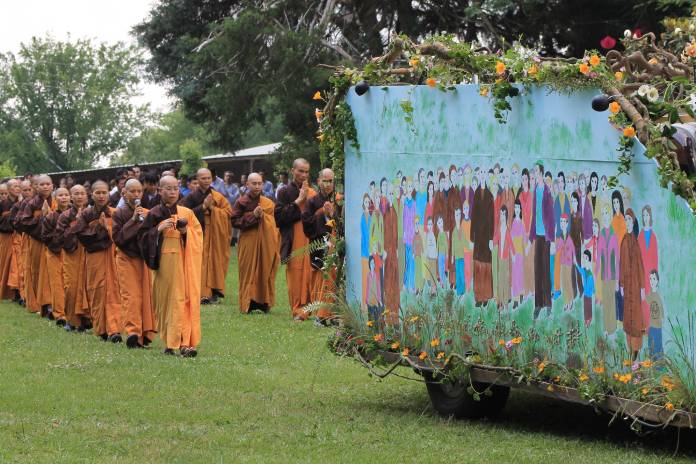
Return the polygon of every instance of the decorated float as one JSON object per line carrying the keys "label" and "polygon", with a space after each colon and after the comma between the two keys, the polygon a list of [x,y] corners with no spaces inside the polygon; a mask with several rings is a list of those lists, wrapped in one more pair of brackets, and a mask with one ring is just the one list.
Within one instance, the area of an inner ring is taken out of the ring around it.
{"label": "decorated float", "polygon": [[581,60],[548,59],[518,45],[497,54],[442,36],[418,44],[396,36],[387,55],[372,60],[363,69],[335,68],[332,88],[313,97],[325,106],[316,110],[323,157],[345,181],[345,241],[326,265],[339,265],[344,284],[337,308],[343,322],[328,344],[335,353],[354,357],[382,378],[406,366],[422,376],[435,409],[442,414],[471,418],[500,412],[512,387],[589,405],[630,420],[634,426],[696,426],[696,286],[692,285],[696,262],[692,137],[695,43],[684,42],[678,55],[660,47],[652,33],[639,38],[627,34],[623,52],[588,53]]}

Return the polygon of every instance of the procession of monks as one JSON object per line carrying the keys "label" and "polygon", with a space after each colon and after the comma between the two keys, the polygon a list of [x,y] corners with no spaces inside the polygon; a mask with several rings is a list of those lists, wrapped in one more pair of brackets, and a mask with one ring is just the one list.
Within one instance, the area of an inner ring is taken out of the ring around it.
{"label": "procession of monks", "polygon": [[[159,334],[165,354],[195,357],[201,340],[200,305],[219,302],[226,292],[225,283],[230,260],[233,229],[238,230],[239,309],[242,313],[269,312],[276,302],[275,279],[281,261],[285,263],[292,320],[305,321],[314,311],[317,322],[326,325],[336,320],[329,308],[335,288],[335,269],[325,269],[324,257],[340,232],[341,196],[334,191],[334,174],[329,168],[319,172],[318,193],[308,185],[310,163],[300,158],[293,162],[291,182],[278,190],[276,202],[263,195],[264,180],[258,173],[249,173],[243,193],[232,206],[226,197],[212,187],[213,175],[205,167],[196,172],[197,188],[182,197],[177,179],[168,171],[162,172],[156,194],[147,196],[148,209],[142,206],[145,191],[136,177],[127,179],[121,190],[117,209],[111,206],[109,184],[99,180],[91,184],[90,193],[80,184],[54,190],[51,177],[43,175],[0,183],[0,298],[13,301],[71,331],[82,332],[89,330],[106,342],[125,343],[128,348],[147,348]],[[311,303],[320,303],[317,309],[309,309]]]}

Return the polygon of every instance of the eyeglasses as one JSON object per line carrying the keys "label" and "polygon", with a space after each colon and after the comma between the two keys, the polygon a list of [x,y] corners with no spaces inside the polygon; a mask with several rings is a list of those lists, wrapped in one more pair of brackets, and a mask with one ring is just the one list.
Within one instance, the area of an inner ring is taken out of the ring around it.
{"label": "eyeglasses", "polygon": [[162,190],[171,191],[178,191],[179,189],[179,187],[177,186],[170,186],[166,187],[161,187]]}

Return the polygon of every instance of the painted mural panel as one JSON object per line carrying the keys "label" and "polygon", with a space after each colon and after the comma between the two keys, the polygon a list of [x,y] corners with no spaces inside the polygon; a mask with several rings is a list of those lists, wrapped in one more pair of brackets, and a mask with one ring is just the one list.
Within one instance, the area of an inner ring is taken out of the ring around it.
{"label": "painted mural panel", "polygon": [[[515,333],[539,339],[541,344],[569,363],[598,354],[610,364],[626,358],[659,359],[672,348],[671,340],[685,330],[688,313],[695,311],[696,296],[690,277],[696,269],[693,216],[683,201],[658,185],[656,166],[637,149],[632,175],[622,177],[620,187],[609,188],[606,181],[616,170],[616,148],[620,134],[607,122],[607,114],[592,112],[589,103],[593,94],[559,95],[537,89],[516,100],[506,125],[497,124],[488,100],[478,95],[478,86],[458,86],[455,91],[444,92],[426,87],[371,88],[363,98],[350,91],[348,101],[355,115],[360,152],[346,147],[346,224],[349,298],[362,307],[366,318],[388,327],[403,327],[405,319],[424,311],[434,312],[439,325],[431,329],[441,334],[453,320],[469,331],[478,324],[501,325]],[[412,123],[405,122],[404,108],[413,107]],[[466,333],[453,342],[466,351]]]}

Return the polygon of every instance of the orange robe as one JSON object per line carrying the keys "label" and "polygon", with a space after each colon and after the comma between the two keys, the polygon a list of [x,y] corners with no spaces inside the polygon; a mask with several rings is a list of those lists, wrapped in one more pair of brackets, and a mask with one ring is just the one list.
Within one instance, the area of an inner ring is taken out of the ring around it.
{"label": "orange robe", "polygon": [[[157,330],[167,349],[177,349],[183,347],[195,348],[201,342],[200,313],[201,283],[200,269],[202,264],[203,244],[203,234],[201,225],[193,212],[189,209],[182,206],[167,207],[161,204],[154,207],[149,213],[138,233],[138,237],[144,252],[148,266],[153,269],[152,302],[157,321]],[[160,234],[156,227],[165,219],[171,217],[176,220],[185,218],[188,222],[185,237],[176,229],[168,229]]]}
{"label": "orange robe", "polygon": [[86,297],[85,254],[85,249],[77,239],[75,231],[77,209],[72,205],[71,208],[60,215],[58,220],[57,233],[62,236],[62,257],[63,267],[62,271],[65,300],[65,318],[72,327],[79,327],[90,321],[90,315]]}
{"label": "orange robe", "polygon": [[[278,233],[274,216],[274,202],[265,197],[261,196],[255,199],[245,193],[236,203],[232,212],[232,225],[241,231],[238,244],[239,298],[239,310],[243,313],[247,313],[253,303],[262,305],[268,310],[275,305],[275,279],[280,261],[278,249]],[[257,219],[252,212],[258,205],[263,209],[263,215]]]}
{"label": "orange robe", "polygon": [[63,264],[62,253],[55,254],[47,248],[45,251],[46,258],[47,280],[48,285],[45,285],[49,291],[53,315],[56,320],[65,320],[65,295],[63,275]]}
{"label": "orange robe", "polygon": [[8,283],[10,275],[13,249],[13,233],[8,233],[0,232],[0,299],[12,299],[14,296],[14,290]]}

